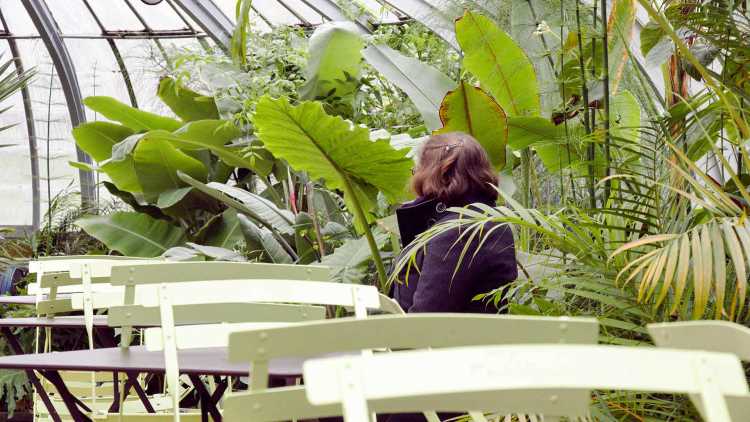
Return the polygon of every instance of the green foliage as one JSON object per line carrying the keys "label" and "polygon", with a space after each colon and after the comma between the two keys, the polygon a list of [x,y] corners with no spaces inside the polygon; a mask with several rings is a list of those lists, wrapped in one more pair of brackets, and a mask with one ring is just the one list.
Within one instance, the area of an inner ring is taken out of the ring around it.
{"label": "green foliage", "polygon": [[440,116],[444,126],[436,133],[444,133],[458,131],[472,135],[483,147],[488,154],[491,162],[496,169],[501,170],[506,164],[506,148],[508,140],[508,130],[507,117],[504,111],[492,98],[479,88],[470,85],[463,80],[457,89],[450,92],[446,95],[440,108]]}
{"label": "green foliage", "polygon": [[500,29],[487,17],[467,11],[456,23],[457,38],[464,52],[464,67],[477,77],[482,85],[496,100],[509,116],[534,116],[540,113],[539,91],[534,68],[526,55],[509,36]]}
{"label": "green foliage", "polygon": [[364,42],[357,30],[356,25],[350,22],[332,22],[317,27],[309,40],[309,57],[305,72],[306,83],[300,90],[301,99],[312,100],[329,98],[342,99],[351,98],[358,85],[362,57],[360,52],[364,46]]}
{"label": "green foliage", "polygon": [[173,78],[166,77],[161,79],[158,89],[157,94],[162,101],[169,106],[172,111],[181,119],[187,122],[199,120],[214,119],[219,119],[219,114],[213,98],[208,96],[202,95],[182,86]]}
{"label": "green foliage", "polygon": [[140,110],[127,105],[111,97],[95,96],[84,98],[84,104],[90,109],[100,114],[108,119],[122,124],[137,132],[152,130],[162,130],[173,131],[178,129],[183,125],[180,121],[172,118]]}
{"label": "green foliage", "polygon": [[406,56],[386,46],[380,45],[371,45],[363,51],[363,55],[370,65],[407,94],[421,115],[427,128],[431,130],[439,129],[440,125],[438,110],[444,96],[455,87],[455,83],[449,78],[433,68],[415,59]]}
{"label": "green foliage", "polygon": [[293,107],[287,99],[274,100],[266,96],[259,102],[254,121],[260,138],[268,149],[276,156],[284,159],[295,169],[304,170],[314,179],[323,179],[329,188],[343,190],[348,194],[344,199],[351,205],[356,199],[366,211],[373,211],[376,206],[376,195],[379,190],[391,201],[396,201],[405,196],[404,187],[409,177],[412,161],[406,157],[406,153],[394,150],[386,141],[369,141],[369,133],[365,128],[354,126],[341,118],[327,115],[319,103],[305,102]]}
{"label": "green foliage", "polygon": [[103,242],[109,248],[127,256],[148,257],[159,256],[170,248],[182,244],[186,238],[185,232],[180,228],[161,220],[154,219],[145,214],[128,212],[121,212],[103,216],[94,216],[84,217],[76,221],[76,224],[88,233]]}

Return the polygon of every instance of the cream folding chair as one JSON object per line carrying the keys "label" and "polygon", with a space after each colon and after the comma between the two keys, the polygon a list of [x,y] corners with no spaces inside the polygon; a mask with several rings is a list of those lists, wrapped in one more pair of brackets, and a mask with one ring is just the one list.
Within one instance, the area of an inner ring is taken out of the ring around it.
{"label": "cream folding chair", "polygon": [[[251,362],[251,370],[257,366],[267,366],[270,360],[292,356],[299,357],[312,357],[337,352],[351,352],[369,349],[417,349],[480,345],[533,343],[595,344],[598,339],[598,321],[592,318],[563,318],[473,314],[433,314],[388,315],[376,316],[365,319],[346,318],[334,320],[305,323],[291,326],[257,329],[231,333],[229,339],[229,360],[236,362]],[[253,391],[233,394],[225,399],[224,414],[227,421],[241,421],[249,418],[256,422],[265,422],[328,417],[342,415],[339,404],[312,406],[305,397],[304,386],[256,390],[267,386],[257,383]],[[429,420],[438,419],[434,412],[425,412]],[[441,370],[436,366],[435,373]]]}
{"label": "cream folding chair", "polygon": [[[122,293],[108,292],[93,295],[95,306],[110,306],[110,325],[122,325],[122,345],[130,344],[126,335],[134,325],[135,317],[150,312],[152,316],[158,311],[160,328],[145,331],[146,344],[152,349],[163,349],[167,366],[167,384],[173,393],[175,409],[178,400],[176,394],[178,383],[177,348],[226,346],[231,323],[239,322],[238,318],[228,319],[220,314],[202,313],[214,317],[213,325],[206,325],[211,321],[203,320],[190,327],[176,327],[175,317],[178,308],[182,306],[183,312],[195,314],[195,307],[263,302],[280,306],[284,304],[343,306],[353,308],[356,315],[363,318],[369,309],[400,309],[390,300],[379,295],[375,287],[315,281],[328,279],[328,268],[324,267],[274,264],[222,263],[217,262],[205,263],[190,262],[159,265],[136,265],[113,268],[111,280],[113,285],[123,287]],[[257,367],[253,379],[267,379],[267,368]],[[82,306],[80,295],[72,295],[73,308]],[[259,320],[250,314],[241,316],[256,326]],[[290,319],[276,319],[287,324]]]}
{"label": "cream folding chair", "polygon": [[747,395],[748,387],[742,367],[736,356],[728,354],[634,347],[578,345],[515,345],[471,347],[438,350],[401,352],[358,357],[354,356],[311,360],[304,363],[304,375],[307,397],[314,405],[330,405],[340,403],[346,422],[370,422],[370,412],[406,412],[430,409],[441,411],[463,411],[467,409],[474,421],[485,421],[483,412],[543,414],[545,421],[556,420],[560,417],[576,417],[587,413],[592,390],[603,389],[700,395],[708,422],[732,422],[724,397],[728,395]]}
{"label": "cream folding chair", "polygon": [[[88,296],[95,291],[105,291],[113,289],[108,283],[111,267],[119,265],[138,263],[158,264],[161,260],[136,257],[80,255],[78,256],[65,256],[43,257],[29,263],[30,272],[36,274],[36,281],[28,286],[29,294],[35,294],[37,299],[36,306],[38,315],[53,317],[57,314],[72,311],[70,296],[60,297],[61,293],[81,293]],[[90,406],[97,409],[103,402],[97,403],[97,398],[115,382],[120,382],[110,375],[87,373],[79,373],[63,372],[62,377],[82,400],[90,401]],[[82,308],[84,315],[84,326],[86,330],[89,347],[93,349],[93,330],[94,308],[89,306]],[[66,410],[58,400],[52,400],[61,414]],[[45,416],[42,407],[36,406],[39,411],[34,416]],[[50,339],[52,330],[47,328],[45,339]],[[39,330],[37,329],[37,352],[39,349]],[[42,346],[47,351],[51,345],[48,343]]]}
{"label": "cream folding chair", "polygon": [[[735,354],[741,361],[750,362],[750,328],[729,321],[707,320],[664,323],[647,324],[648,332],[658,347],[677,349],[697,350],[710,351]],[[740,396],[728,396],[727,401],[731,415],[736,420],[746,419],[750,413],[750,397]],[[702,416],[704,412],[700,400],[691,395],[691,399]]]}

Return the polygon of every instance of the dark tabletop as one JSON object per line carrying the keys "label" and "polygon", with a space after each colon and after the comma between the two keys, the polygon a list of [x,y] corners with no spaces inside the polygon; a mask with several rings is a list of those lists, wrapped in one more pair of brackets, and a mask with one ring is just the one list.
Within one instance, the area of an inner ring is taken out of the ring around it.
{"label": "dark tabletop", "polygon": [[[10,295],[8,296],[0,296],[0,305],[36,305],[37,300],[37,296],[33,295]],[[56,299],[62,299],[69,298],[71,295],[63,294],[58,294]],[[43,295],[41,300],[46,300],[48,296]]]}
{"label": "dark tabletop", "polygon": [[[19,327],[24,328],[49,327],[58,328],[81,328],[85,326],[85,321],[83,316],[59,316],[54,318],[44,317],[3,318],[0,318],[0,328],[4,327],[13,328]],[[107,317],[104,315],[95,315],[93,318],[93,327],[108,327],[107,322]]]}
{"label": "dark tabletop", "polygon": [[[99,348],[101,349],[4,356],[0,357],[0,369],[66,370],[111,372],[115,370],[157,373],[165,372],[163,351],[148,351],[142,346],[135,346],[126,349],[120,348]],[[250,365],[247,363],[228,363],[226,348],[181,349],[178,353],[178,362],[181,373],[188,374],[203,375],[248,376]],[[271,360],[269,364],[269,371],[271,375],[288,376],[301,375],[304,358],[284,358]]]}

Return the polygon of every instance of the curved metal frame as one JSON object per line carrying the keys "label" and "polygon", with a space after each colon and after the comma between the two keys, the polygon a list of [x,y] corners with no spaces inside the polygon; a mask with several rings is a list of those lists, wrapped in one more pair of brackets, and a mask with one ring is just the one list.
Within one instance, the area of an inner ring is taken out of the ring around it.
{"label": "curved metal frame", "polygon": [[[49,9],[43,0],[22,0],[22,3],[34,24],[46,47],[58,74],[69,111],[72,126],[75,127],[86,122],[86,117],[79,85],[74,65],[69,53],[62,39],[58,28]],[[79,170],[82,204],[86,209],[95,204],[95,182],[93,173],[89,171]],[[91,158],[85,153],[76,147],[77,157],[80,162],[91,163]]]}
{"label": "curved metal frame", "polygon": [[[28,137],[30,160],[30,164],[32,179],[32,230],[35,231],[40,227],[41,213],[40,179],[39,168],[37,138],[32,105],[28,85],[24,85],[21,90],[22,97],[26,120],[26,125]],[[19,76],[24,73],[24,66],[16,40],[9,36],[7,39],[12,57],[15,65],[16,71]],[[9,33],[9,29],[1,10],[0,13],[0,23],[4,29],[5,33]]]}
{"label": "curved metal frame", "polygon": [[234,25],[230,19],[218,8],[212,0],[174,0],[174,2],[184,10],[219,46],[228,51],[230,45],[230,41],[234,30]]}

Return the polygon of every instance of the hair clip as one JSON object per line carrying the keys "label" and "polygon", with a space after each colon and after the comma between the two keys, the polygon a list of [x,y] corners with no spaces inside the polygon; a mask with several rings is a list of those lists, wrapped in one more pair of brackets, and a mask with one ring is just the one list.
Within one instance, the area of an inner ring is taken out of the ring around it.
{"label": "hair clip", "polygon": [[461,146],[460,142],[455,144],[450,144],[445,146],[445,150],[446,152],[449,151],[454,148]]}

